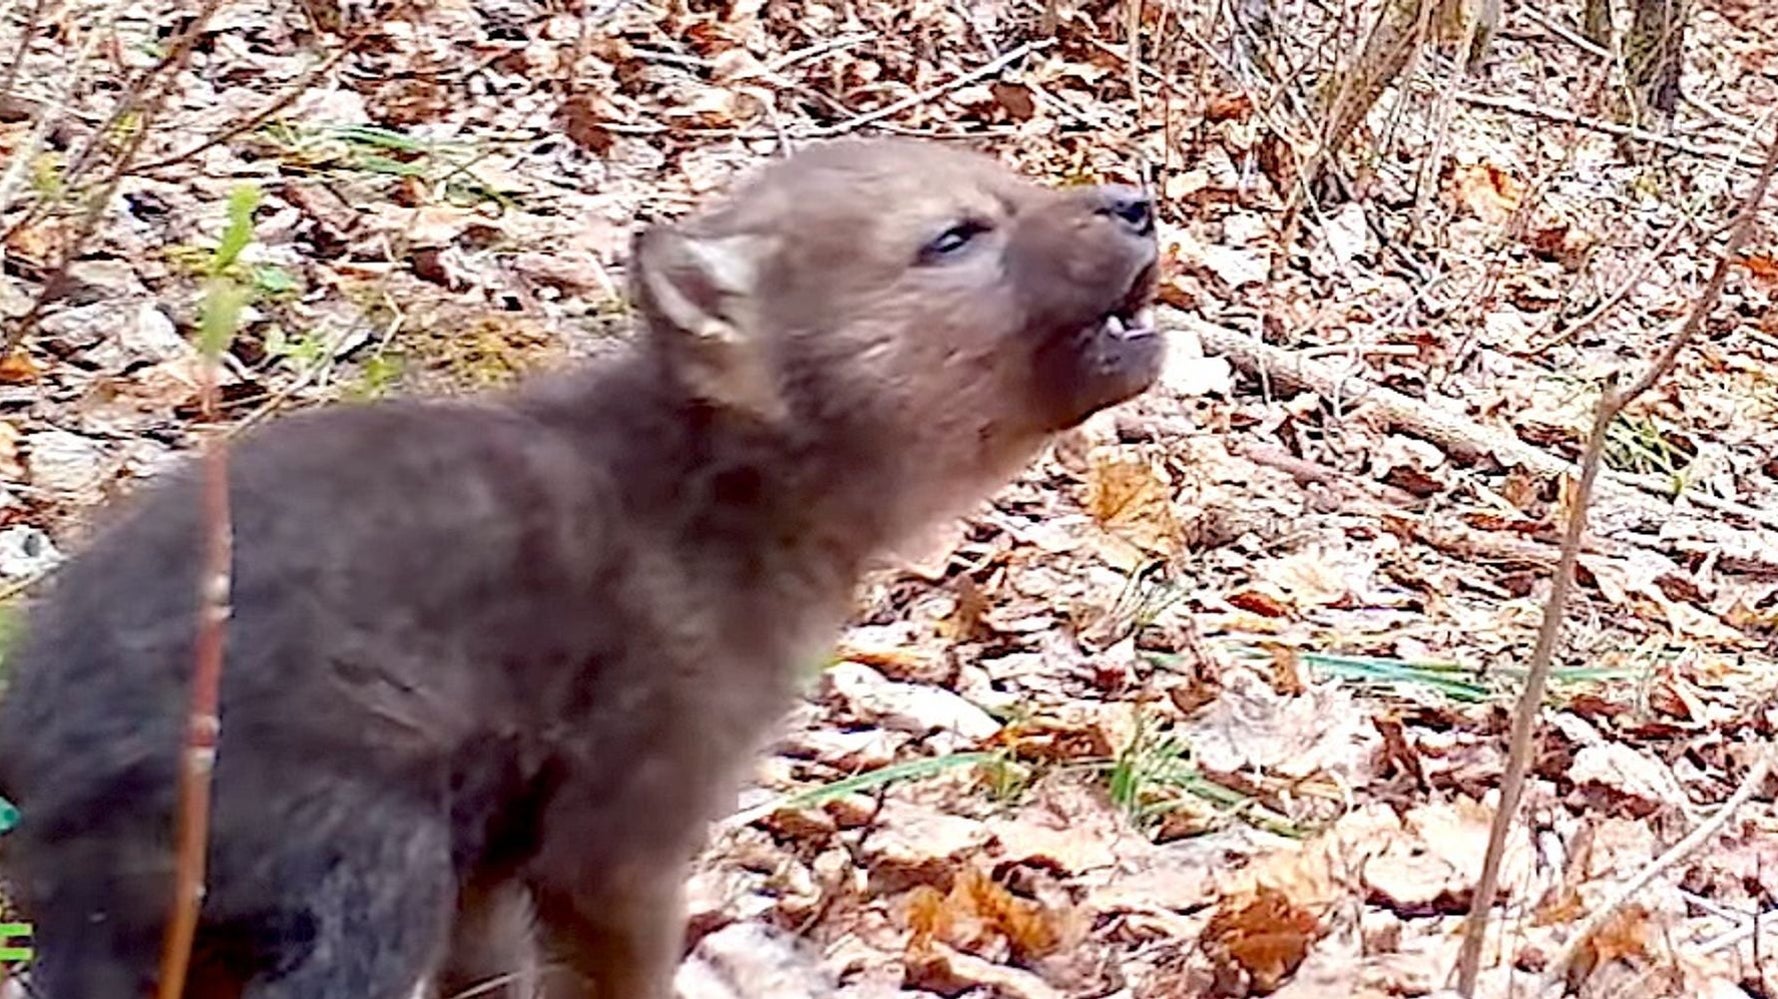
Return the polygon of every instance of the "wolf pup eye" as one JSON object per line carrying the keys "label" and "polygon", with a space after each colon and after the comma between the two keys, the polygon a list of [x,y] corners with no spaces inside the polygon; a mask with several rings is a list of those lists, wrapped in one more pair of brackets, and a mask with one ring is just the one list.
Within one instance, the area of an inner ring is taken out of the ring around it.
{"label": "wolf pup eye", "polygon": [[976,221],[965,221],[953,225],[923,246],[919,255],[919,262],[925,264],[937,263],[957,256],[971,245],[976,237],[990,230],[989,225]]}

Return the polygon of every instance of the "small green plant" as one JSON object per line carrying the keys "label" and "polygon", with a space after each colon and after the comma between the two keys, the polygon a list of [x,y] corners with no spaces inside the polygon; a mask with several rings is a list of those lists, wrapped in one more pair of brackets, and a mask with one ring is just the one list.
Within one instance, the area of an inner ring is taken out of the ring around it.
{"label": "small green plant", "polygon": [[817,807],[851,794],[883,787],[893,783],[932,776],[961,767],[980,766],[992,767],[1004,760],[1004,754],[997,751],[971,751],[918,759],[889,765],[781,796],[731,817],[728,822],[736,824],[750,823],[780,810]]}
{"label": "small green plant", "polygon": [[318,364],[328,356],[329,348],[323,338],[315,334],[288,335],[281,327],[273,326],[267,331],[264,342],[264,348],[268,355],[286,360],[299,370],[305,370]]}
{"label": "small green plant", "polygon": [[369,357],[362,363],[358,380],[348,391],[348,396],[362,401],[378,399],[388,394],[398,383],[404,371],[404,365],[400,357],[384,352],[378,352]]}
{"label": "small green plant", "polygon": [[1108,794],[1114,804],[1140,829],[1152,832],[1166,815],[1196,801],[1277,834],[1295,837],[1303,832],[1285,816],[1279,815],[1248,795],[1204,776],[1192,761],[1187,743],[1169,731],[1150,728],[1147,716],[1139,712],[1131,739],[1108,765]]}
{"label": "small green plant", "polygon": [[300,285],[295,275],[286,269],[276,264],[255,264],[248,268],[249,278],[254,287],[259,294],[267,297],[280,299],[290,297],[300,290]]}
{"label": "small green plant", "polygon": [[53,203],[59,202],[68,194],[64,173],[64,160],[58,152],[46,151],[33,158],[30,165],[30,183],[33,190],[43,200]]}
{"label": "small green plant", "polygon": [[162,251],[169,263],[183,272],[211,283],[226,278],[229,284],[244,286],[251,300],[292,298],[302,290],[298,277],[286,268],[273,263],[248,263],[240,259],[254,237],[252,214],[264,198],[258,187],[244,184],[231,194],[224,230],[215,247],[192,244],[176,244],[165,247]]}
{"label": "small green plant", "polygon": [[218,244],[212,251],[205,268],[207,280],[200,311],[200,351],[213,362],[225,352],[239,327],[242,313],[254,294],[254,287],[238,279],[236,266],[241,254],[252,241],[254,232],[253,214],[264,197],[255,185],[241,185],[231,193],[227,208],[227,222]]}
{"label": "small green plant", "polygon": [[1610,467],[1638,473],[1660,476],[1671,480],[1677,493],[1688,485],[1684,480],[1684,473],[1696,452],[1682,441],[1673,439],[1652,417],[1626,415],[1621,416],[1608,427],[1605,460]]}
{"label": "small green plant", "polygon": [[281,122],[268,126],[262,134],[294,165],[339,175],[356,173],[418,179],[441,188],[449,199],[467,205],[490,202],[507,209],[516,204],[511,193],[475,174],[472,168],[490,153],[469,143],[416,138],[394,129],[368,125],[304,125]]}
{"label": "small green plant", "polygon": [[12,656],[24,631],[23,616],[15,603],[8,601],[0,604],[0,697],[3,697],[11,674]]}
{"label": "small green plant", "polygon": [[[1409,661],[1391,657],[1338,654],[1300,650],[1295,653],[1302,664],[1323,675],[1367,691],[1400,696],[1412,692],[1430,692],[1461,703],[1508,702],[1514,697],[1524,670],[1512,667],[1491,667],[1485,671],[1471,665],[1441,661]],[[1552,670],[1550,677],[1552,689],[1572,689],[1637,675],[1634,669],[1599,667],[1566,667]],[[1243,643],[1232,646],[1233,656],[1252,662],[1267,662],[1274,653],[1258,645]],[[1148,658],[1164,668],[1172,666],[1180,657],[1161,653],[1147,653]]]}

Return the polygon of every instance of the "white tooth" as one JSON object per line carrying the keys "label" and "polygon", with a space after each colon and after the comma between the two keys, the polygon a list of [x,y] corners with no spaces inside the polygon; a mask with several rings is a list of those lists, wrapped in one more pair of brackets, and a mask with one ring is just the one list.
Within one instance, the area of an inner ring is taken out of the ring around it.
{"label": "white tooth", "polygon": [[1126,331],[1125,323],[1116,315],[1108,315],[1105,321],[1105,325],[1107,329],[1113,336],[1122,337]]}
{"label": "white tooth", "polygon": [[1155,309],[1151,306],[1145,306],[1136,313],[1134,324],[1139,327],[1152,329],[1155,325]]}

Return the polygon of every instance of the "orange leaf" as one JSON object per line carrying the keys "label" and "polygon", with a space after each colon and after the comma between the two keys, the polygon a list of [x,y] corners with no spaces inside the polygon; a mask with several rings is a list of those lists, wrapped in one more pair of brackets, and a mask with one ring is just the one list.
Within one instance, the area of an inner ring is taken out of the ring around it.
{"label": "orange leaf", "polygon": [[1768,255],[1747,253],[1742,256],[1741,262],[1749,271],[1758,282],[1769,287],[1778,285],[1778,260]]}
{"label": "orange leaf", "polygon": [[1104,527],[1139,547],[1154,552],[1171,552],[1179,543],[1182,533],[1172,509],[1170,489],[1148,461],[1139,455],[1116,451],[1103,451],[1093,456],[1089,480],[1090,490],[1088,507],[1094,518]]}
{"label": "orange leaf", "polygon": [[1200,939],[1200,945],[1211,960],[1222,966],[1243,971],[1252,983],[1252,991],[1261,994],[1273,991],[1302,963],[1319,928],[1319,922],[1313,914],[1293,904],[1283,892],[1262,884],[1252,898],[1226,899],[1206,927]]}
{"label": "orange leaf", "polygon": [[1212,122],[1231,120],[1244,121],[1251,116],[1253,109],[1252,101],[1243,93],[1214,95],[1208,100],[1204,113],[1205,118]]}
{"label": "orange leaf", "polygon": [[1262,616],[1276,618],[1287,617],[1291,613],[1289,606],[1274,596],[1257,590],[1248,589],[1231,592],[1225,599],[1233,606]]}
{"label": "orange leaf", "polygon": [[1518,207],[1524,192],[1524,184],[1502,169],[1491,164],[1484,163],[1472,165],[1458,165],[1453,176],[1453,189],[1459,204],[1482,221],[1498,224],[1505,222]]}
{"label": "orange leaf", "polygon": [[36,381],[40,374],[38,367],[23,350],[18,350],[4,357],[0,357],[0,383],[11,384],[27,383]]}

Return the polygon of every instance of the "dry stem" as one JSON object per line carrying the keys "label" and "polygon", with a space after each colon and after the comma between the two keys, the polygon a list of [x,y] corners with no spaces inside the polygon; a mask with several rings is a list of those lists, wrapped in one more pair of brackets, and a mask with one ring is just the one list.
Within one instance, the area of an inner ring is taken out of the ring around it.
{"label": "dry stem", "polygon": [[1525,682],[1515,711],[1508,759],[1484,863],[1473,897],[1458,963],[1458,992],[1465,997],[1474,996],[1488,911],[1494,899],[1507,834],[1514,819],[1530,761],[1532,734],[1572,585],[1574,569],[1586,523],[1593,487],[1599,473],[1607,428],[1626,407],[1668,373],[1718,302],[1729,272],[1747,239],[1778,164],[1778,136],[1772,137],[1759,175],[1740,207],[1713,274],[1682,326],[1671,336],[1658,356],[1628,388],[1617,389],[1615,375],[1603,386],[1582,463],[1579,485],[1569,507],[1561,552]]}
{"label": "dry stem", "polygon": [[[30,309],[9,329],[0,345],[0,359],[8,357],[35,328],[47,306],[58,297],[70,266],[90,238],[152,128],[153,123],[171,90],[170,86],[160,89],[142,108],[140,125],[128,140],[106,181],[88,203],[74,234],[63,248],[54,270],[48,275]],[[175,40],[163,61],[169,64],[168,80],[175,79],[189,60],[196,43],[209,19],[221,4],[221,0],[206,0],[184,33]]]}
{"label": "dry stem", "polygon": [[[232,544],[226,436],[210,439],[204,453],[202,491],[205,556],[200,578],[196,651],[178,790],[175,835],[176,850],[174,884],[162,954],[157,999],[179,999],[183,994],[202,901],[210,809],[210,791],[220,732],[220,690],[225,626],[230,610]],[[219,353],[207,358],[203,367],[203,409],[207,422],[217,422]]]}
{"label": "dry stem", "polygon": [[220,132],[180,152],[141,166],[138,173],[154,173],[187,160],[207,150],[257,128],[292,104],[317,80],[329,72],[341,61],[352,54],[376,31],[381,29],[386,22],[406,15],[419,0],[403,0],[388,12],[368,22],[325,58],[295,80],[256,113],[231,125]]}
{"label": "dry stem", "polygon": [[1736,789],[1714,814],[1618,888],[1581,923],[1555,960],[1546,968],[1537,993],[1546,993],[1562,979],[1585,943],[1635,894],[1662,872],[1693,852],[1725,825],[1734,814],[1763,784],[1771,769],[1771,748],[1767,747]]}

